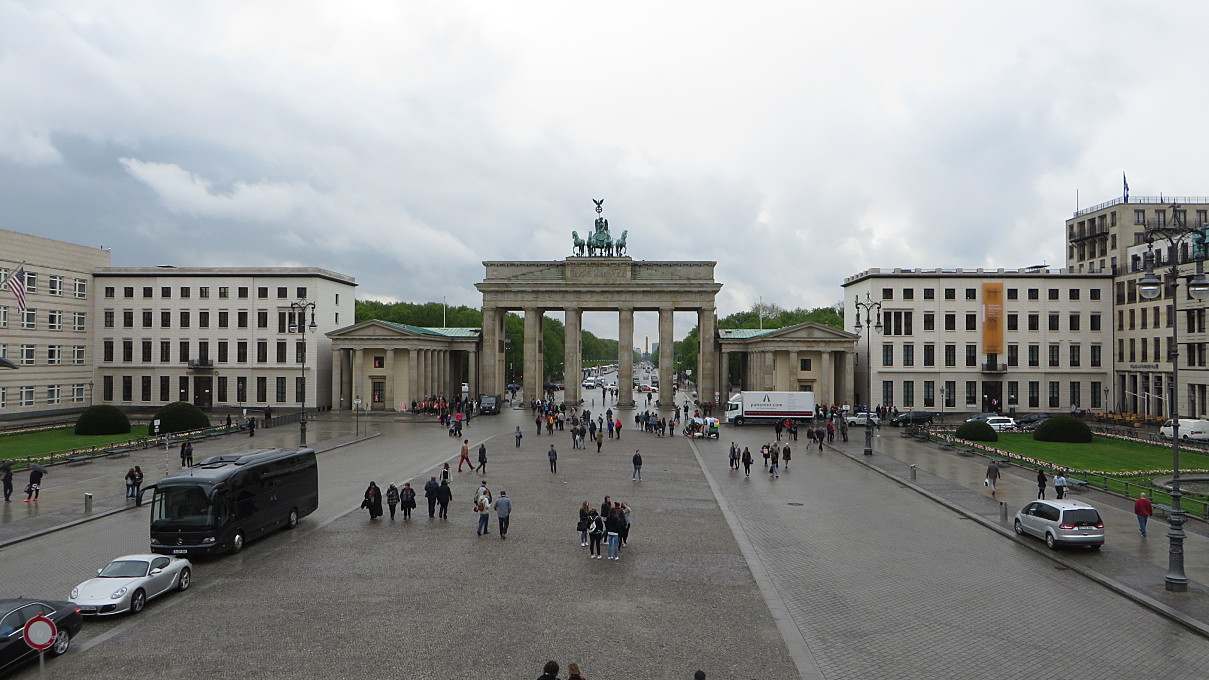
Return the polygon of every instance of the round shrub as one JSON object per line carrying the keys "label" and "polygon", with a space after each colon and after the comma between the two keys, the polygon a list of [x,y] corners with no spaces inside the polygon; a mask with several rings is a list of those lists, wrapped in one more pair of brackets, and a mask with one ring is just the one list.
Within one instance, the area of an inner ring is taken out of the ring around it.
{"label": "round shrub", "polygon": [[984,421],[975,421],[973,422],[965,423],[958,427],[955,432],[956,437],[970,441],[995,442],[998,440],[998,433],[989,424]]}
{"label": "round shrub", "polygon": [[128,418],[122,411],[112,405],[94,405],[81,414],[75,425],[74,434],[79,435],[95,435],[124,434],[131,432],[131,426]]}
{"label": "round shrub", "polygon": [[1080,419],[1068,416],[1054,416],[1042,422],[1034,432],[1034,439],[1038,441],[1044,441],[1078,443],[1092,443],[1092,433],[1088,425]]}
{"label": "round shrub", "polygon": [[200,429],[210,427],[210,422],[208,418],[199,408],[187,402],[173,402],[162,407],[153,415],[152,420],[160,420],[159,434],[163,434]]}

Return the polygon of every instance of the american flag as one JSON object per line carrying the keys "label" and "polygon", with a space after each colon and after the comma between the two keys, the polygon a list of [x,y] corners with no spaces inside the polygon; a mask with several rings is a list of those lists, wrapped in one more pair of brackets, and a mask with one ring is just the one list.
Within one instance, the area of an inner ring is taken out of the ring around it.
{"label": "american flag", "polygon": [[25,273],[23,267],[19,267],[17,271],[10,275],[7,280],[7,286],[17,299],[18,305],[18,312],[22,312],[26,309],[25,286]]}

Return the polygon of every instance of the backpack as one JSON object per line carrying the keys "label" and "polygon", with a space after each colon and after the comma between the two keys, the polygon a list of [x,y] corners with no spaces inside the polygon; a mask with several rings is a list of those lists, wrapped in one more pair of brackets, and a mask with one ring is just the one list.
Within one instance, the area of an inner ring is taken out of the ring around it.
{"label": "backpack", "polygon": [[591,524],[590,533],[595,535],[599,535],[604,533],[604,524],[602,519],[598,515],[594,520],[590,520]]}

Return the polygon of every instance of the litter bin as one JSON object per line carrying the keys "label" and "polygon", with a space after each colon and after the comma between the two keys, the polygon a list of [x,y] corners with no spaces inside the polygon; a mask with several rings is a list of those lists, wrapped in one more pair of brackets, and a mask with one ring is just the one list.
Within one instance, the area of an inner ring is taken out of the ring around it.
{"label": "litter bin", "polygon": [[84,498],[85,514],[91,514],[93,505],[93,494],[89,493],[85,493]]}

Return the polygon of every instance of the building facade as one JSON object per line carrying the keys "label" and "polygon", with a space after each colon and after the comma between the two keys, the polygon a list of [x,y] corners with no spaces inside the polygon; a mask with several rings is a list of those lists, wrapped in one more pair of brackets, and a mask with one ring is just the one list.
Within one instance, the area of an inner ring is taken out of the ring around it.
{"label": "building facade", "polygon": [[[1114,370],[1111,411],[1160,417],[1171,414],[1170,404],[1177,398],[1181,414],[1203,418],[1209,411],[1209,370],[1204,302],[1189,297],[1185,286],[1172,286],[1170,280],[1159,299],[1147,300],[1138,295],[1137,282],[1146,274],[1146,256],[1151,246],[1145,241],[1145,231],[1183,225],[1204,231],[1209,225],[1209,197],[1124,196],[1078,211],[1066,222],[1067,268],[1092,272],[1107,272],[1112,275],[1111,322],[1115,336],[1112,351]],[[1156,267],[1165,268],[1175,261],[1184,275],[1194,272],[1196,253],[1192,239],[1182,239],[1173,247],[1165,240],[1155,241],[1153,252]],[[1173,385],[1171,358],[1177,349],[1172,336],[1173,325],[1179,336],[1179,386]]]}
{"label": "building facade", "polygon": [[[843,284],[847,329],[860,334],[856,358],[855,403],[909,410],[1021,413],[1079,410],[1104,411],[1111,402],[1112,328],[1110,324],[1112,279],[1111,273],[1037,267],[1019,270],[947,269],[871,269],[847,278]],[[865,319],[856,302],[880,302],[880,329],[856,325]]]}
{"label": "building facade", "polygon": [[92,350],[95,358],[97,401],[122,407],[149,408],[175,401],[187,401],[201,408],[284,407],[292,409],[325,407],[331,403],[331,343],[326,333],[353,322],[355,311],[355,279],[318,268],[186,268],[164,267],[126,268],[102,267],[94,272],[96,326]]}
{"label": "building facade", "polygon": [[[95,366],[92,353],[93,304],[96,296],[92,283],[92,271],[110,264],[110,253],[105,250],[0,229],[0,237],[5,245],[0,261],[0,358],[8,358],[18,370],[0,370],[0,419],[52,416],[86,408],[92,398]],[[17,298],[8,285],[8,278],[20,269],[25,273],[24,293],[26,309],[20,310]]]}

